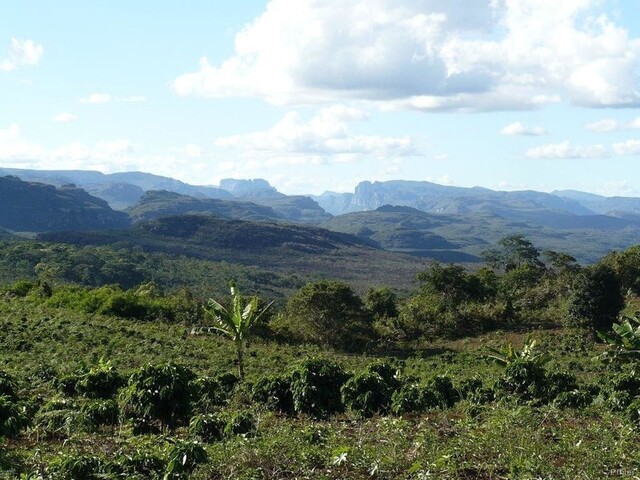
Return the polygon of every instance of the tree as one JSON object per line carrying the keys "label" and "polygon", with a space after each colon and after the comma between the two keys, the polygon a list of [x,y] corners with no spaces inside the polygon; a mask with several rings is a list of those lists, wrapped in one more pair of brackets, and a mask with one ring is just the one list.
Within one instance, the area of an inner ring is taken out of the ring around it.
{"label": "tree", "polygon": [[246,346],[246,341],[252,327],[274,302],[269,303],[266,307],[259,309],[259,297],[251,297],[246,302],[237,289],[234,281],[230,281],[231,302],[231,306],[229,310],[213,299],[209,300],[208,307],[204,310],[212,316],[218,325],[214,329],[231,339],[235,344],[238,368],[238,374],[241,380],[244,380],[244,364],[243,359]]}
{"label": "tree", "polygon": [[335,281],[319,281],[306,284],[295,294],[290,298],[287,304],[287,316],[288,326],[301,340],[317,342],[329,346],[349,350],[357,350],[362,348],[372,337],[371,319],[361,300],[346,283]]}
{"label": "tree", "polygon": [[533,243],[527,239],[521,234],[515,234],[501,239],[498,243],[500,248],[496,249],[490,249],[483,252],[483,256],[486,262],[495,269],[503,269],[507,271],[524,266],[528,266],[538,268],[544,268],[544,264],[539,259],[540,253]]}
{"label": "tree", "polygon": [[622,294],[620,280],[612,268],[604,264],[599,264],[583,270],[578,276],[575,283],[569,305],[569,317],[573,324],[590,327],[596,331],[608,332],[624,306],[624,298]]}
{"label": "tree", "polygon": [[392,290],[387,287],[377,288],[378,289],[370,288],[367,292],[364,303],[368,311],[376,318],[394,318],[398,316],[397,300],[397,295]]}

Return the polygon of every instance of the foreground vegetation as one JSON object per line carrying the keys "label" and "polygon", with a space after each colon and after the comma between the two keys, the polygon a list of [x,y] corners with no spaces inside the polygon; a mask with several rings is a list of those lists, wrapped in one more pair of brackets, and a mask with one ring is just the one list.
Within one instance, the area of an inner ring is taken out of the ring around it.
{"label": "foreground vegetation", "polygon": [[[469,478],[632,478],[640,473],[640,378],[633,316],[639,305],[640,248],[612,254],[592,267],[581,267],[570,257],[556,252],[540,253],[526,239],[517,236],[505,239],[486,253],[487,267],[471,273],[460,266],[435,264],[418,276],[418,287],[410,292],[375,287],[361,297],[344,282],[320,280],[298,286],[286,299],[266,310],[268,295],[247,300],[251,312],[264,312],[241,337],[250,341],[242,351],[244,382],[237,375],[238,345],[224,336],[208,333],[220,311],[240,312],[244,309],[218,294],[211,304],[183,284],[168,288],[143,279],[137,284],[84,286],[52,276],[44,264],[24,280],[7,282],[0,295],[0,478],[273,478]],[[613,327],[621,314],[631,317],[621,327]]]}

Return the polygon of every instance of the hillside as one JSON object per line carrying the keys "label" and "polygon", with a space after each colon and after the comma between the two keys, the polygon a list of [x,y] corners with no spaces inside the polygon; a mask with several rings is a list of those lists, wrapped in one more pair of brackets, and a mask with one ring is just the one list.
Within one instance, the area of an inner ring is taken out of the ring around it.
{"label": "hillside", "polygon": [[[447,262],[466,262],[481,261],[480,254],[487,248],[505,236],[523,234],[542,250],[547,249],[565,252],[575,256],[579,261],[587,263],[595,261],[611,250],[626,248],[637,243],[640,229],[634,222],[603,216],[581,216],[557,213],[555,218],[556,228],[541,227],[533,223],[511,221],[497,215],[488,214],[458,215],[432,214],[408,207],[383,206],[372,212],[356,212],[334,217],[323,225],[329,229],[351,234],[376,242],[381,248]],[[586,228],[589,223],[600,228]]]}
{"label": "hillside", "polygon": [[81,231],[103,229],[126,228],[129,224],[129,220],[126,214],[112,210],[104,200],[91,196],[87,192],[72,185],[66,185],[59,188],[49,185],[31,182],[25,182],[15,177],[0,177],[0,202],[2,206],[0,213],[0,227],[9,230],[20,232],[39,232],[69,230]]}
{"label": "hillside", "polygon": [[50,233],[39,235],[40,240],[78,245],[109,246],[115,249],[124,248],[131,249],[135,248],[146,252],[163,253],[254,267],[268,272],[315,278],[336,278],[359,283],[365,282],[381,285],[392,283],[406,287],[413,281],[417,272],[425,268],[426,264],[410,257],[384,251],[374,247],[371,241],[351,235],[308,226],[229,220],[206,215],[186,215],[163,218],[139,224],[128,230],[79,233]]}
{"label": "hillside", "polygon": [[229,192],[215,187],[201,186],[195,186],[167,177],[141,172],[128,172],[105,174],[95,171],[73,170],[35,170],[8,168],[0,168],[0,175],[9,175],[18,177],[26,181],[38,182],[61,186],[65,184],[74,184],[89,191],[110,203],[113,208],[125,208],[134,204],[141,196],[144,191],[153,190],[167,190],[186,195],[211,198],[233,198]]}
{"label": "hillside", "polygon": [[247,202],[213,199],[197,198],[166,191],[146,191],[137,204],[126,210],[134,222],[146,221],[168,216],[197,213],[207,213],[232,219],[251,220],[271,220],[283,218],[271,208]]}
{"label": "hillside", "polygon": [[243,199],[223,200],[219,199],[197,198],[167,191],[147,191],[134,206],[125,209],[134,222],[159,218],[165,216],[193,213],[208,213],[213,215],[235,219],[255,221],[272,220],[316,224],[322,223],[331,217],[310,198],[301,196],[261,197],[247,197]]}

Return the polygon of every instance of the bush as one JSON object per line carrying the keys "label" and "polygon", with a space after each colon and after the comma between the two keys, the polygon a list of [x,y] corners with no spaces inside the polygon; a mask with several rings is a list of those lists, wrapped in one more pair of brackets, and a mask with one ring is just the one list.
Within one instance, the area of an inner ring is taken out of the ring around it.
{"label": "bush", "polygon": [[117,457],[115,461],[108,466],[109,473],[116,478],[161,478],[166,468],[166,460],[156,453],[143,450],[138,450],[129,454],[122,454]]}
{"label": "bush", "polygon": [[122,393],[123,412],[127,417],[160,422],[161,428],[168,427],[172,430],[179,423],[187,419],[191,409],[191,396],[190,383],[195,377],[194,373],[188,368],[173,364],[169,364],[162,366],[149,365],[143,367],[131,376],[129,383]]}
{"label": "bush", "polygon": [[255,418],[251,412],[244,411],[232,414],[228,420],[224,430],[225,435],[229,436],[232,435],[253,435],[257,430],[257,424]]}
{"label": "bush", "polygon": [[218,378],[210,377],[201,377],[192,381],[190,387],[192,392],[193,406],[195,410],[201,413],[207,413],[216,406],[224,405],[228,400],[228,391],[219,383]]}
{"label": "bush", "polygon": [[624,300],[620,280],[614,270],[606,264],[598,264],[580,272],[575,282],[572,295],[569,302],[569,317],[570,325],[585,327],[595,331],[601,331],[608,332],[624,307]]}
{"label": "bush", "polygon": [[7,373],[3,371],[0,371],[0,396],[6,396],[13,400],[17,400],[17,387],[15,381],[12,376]]}
{"label": "bush", "polygon": [[327,418],[332,414],[344,411],[340,389],[349,377],[339,365],[327,360],[317,359],[308,359],[301,363],[293,372],[291,376],[291,388],[295,411],[313,416],[317,418]]}
{"label": "bush", "polygon": [[89,369],[83,367],[76,373],[69,375],[63,377],[57,381],[58,389],[64,394],[70,396],[78,394],[91,398],[106,399],[114,398],[117,394],[118,390],[124,383],[124,378],[115,370],[110,361],[105,362],[101,360],[98,365]]}
{"label": "bush", "polygon": [[494,394],[493,390],[484,387],[482,379],[475,377],[461,381],[459,387],[459,392],[460,398],[466,400],[473,405],[480,405],[488,403],[494,400]]}
{"label": "bush", "polygon": [[445,375],[438,375],[429,380],[425,386],[423,392],[424,397],[423,402],[427,408],[451,408],[460,398],[458,393],[454,387],[451,379]]}
{"label": "bush", "polygon": [[625,409],[625,416],[628,422],[636,429],[640,429],[640,399],[636,399]]}
{"label": "bush", "polygon": [[392,394],[391,411],[396,415],[401,415],[411,413],[419,413],[424,411],[425,409],[423,402],[423,392],[421,387],[416,384],[406,384]]}
{"label": "bush", "polygon": [[52,478],[63,480],[78,480],[76,479],[91,480],[103,478],[106,470],[105,462],[97,456],[81,454],[68,454],[54,460],[49,466],[49,471]]}
{"label": "bush", "polygon": [[553,403],[556,406],[560,408],[571,408],[576,409],[581,408],[585,408],[593,402],[593,395],[588,390],[582,389],[574,389],[574,390],[562,392],[557,395]]}
{"label": "bush", "polygon": [[114,425],[118,422],[119,410],[118,405],[114,400],[108,399],[110,400],[93,400],[83,404],[80,410],[82,414],[86,415],[87,418],[96,425]]}
{"label": "bush", "polygon": [[34,423],[36,430],[40,435],[51,438],[68,438],[72,433],[89,432],[95,430],[95,425],[89,417],[78,409],[74,402],[54,399],[43,405],[34,417]]}
{"label": "bush", "polygon": [[198,464],[205,463],[208,457],[205,449],[198,443],[190,441],[179,441],[174,445],[169,453],[167,467],[165,475],[165,479],[174,478],[179,478],[188,476],[195,468]]}
{"label": "bush", "polygon": [[363,418],[370,417],[377,413],[385,414],[389,409],[393,390],[383,378],[378,373],[372,372],[365,372],[348,380],[341,389],[344,403],[347,407]]}
{"label": "bush", "polygon": [[544,367],[537,361],[526,358],[517,358],[507,364],[502,377],[496,384],[496,389],[503,394],[516,396],[521,400],[525,401],[538,400],[545,398],[547,382],[546,373]]}
{"label": "bush", "polygon": [[401,387],[401,382],[399,379],[400,372],[398,368],[393,365],[389,363],[383,362],[370,364],[367,368],[367,372],[378,373],[376,374],[380,375],[387,385],[394,391]]}
{"label": "bush", "polygon": [[10,295],[21,297],[26,297],[32,289],[36,288],[36,284],[33,282],[25,280],[18,280],[9,287],[7,291]]}
{"label": "bush", "polygon": [[258,380],[252,387],[252,399],[267,406],[267,408],[279,411],[290,415],[294,413],[294,405],[293,396],[291,390],[291,378],[288,376],[280,376],[278,377],[264,377]]}
{"label": "bush", "polygon": [[0,437],[16,437],[28,424],[28,420],[25,409],[16,404],[10,396],[0,396]]}
{"label": "bush", "polygon": [[226,422],[219,415],[214,414],[195,415],[191,420],[189,426],[189,434],[205,442],[210,443],[215,441],[219,441],[223,439]]}
{"label": "bush", "polygon": [[[546,401],[552,401],[560,395],[565,395],[571,392],[577,391],[578,387],[576,378],[574,374],[563,372],[552,372],[547,374],[546,383]],[[577,397],[575,401],[578,401]]]}

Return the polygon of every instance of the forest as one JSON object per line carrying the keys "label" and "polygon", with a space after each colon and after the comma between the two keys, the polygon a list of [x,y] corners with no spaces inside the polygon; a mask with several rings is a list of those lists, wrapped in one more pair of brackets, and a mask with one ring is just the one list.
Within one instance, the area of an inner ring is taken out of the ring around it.
{"label": "forest", "polygon": [[485,251],[483,267],[432,262],[405,285],[353,286],[342,280],[273,274],[234,265],[132,249],[9,240],[0,245],[0,323],[0,478],[51,479],[158,478],[230,479],[341,478],[630,478],[638,474],[640,429],[640,320],[640,246],[610,253],[592,266],[579,265],[569,254],[539,250],[523,235],[511,235]]}

